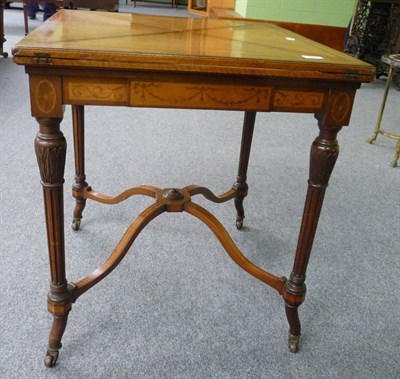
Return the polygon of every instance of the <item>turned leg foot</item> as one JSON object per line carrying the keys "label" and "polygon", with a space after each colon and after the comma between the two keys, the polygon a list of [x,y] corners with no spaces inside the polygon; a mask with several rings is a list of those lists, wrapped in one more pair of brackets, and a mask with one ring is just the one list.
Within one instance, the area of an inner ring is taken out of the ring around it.
{"label": "turned leg foot", "polygon": [[46,367],[52,367],[56,364],[58,357],[59,353],[59,349],[62,347],[61,340],[66,327],[68,316],[64,316],[60,317],[54,317],[54,319],[50,333],[49,340],[49,344],[45,358],[44,363]]}
{"label": "turned leg foot", "polygon": [[300,340],[300,335],[296,336],[297,335],[292,335],[289,331],[288,344],[289,350],[291,353],[295,353],[298,351]]}
{"label": "turned leg foot", "polygon": [[79,230],[81,222],[83,210],[84,210],[86,203],[86,199],[85,199],[78,197],[76,199],[76,205],[73,214],[72,229],[75,231]]}
{"label": "turned leg foot", "polygon": [[74,218],[72,222],[72,225],[71,226],[74,231],[78,231],[80,227],[81,222],[81,218]]}
{"label": "turned leg foot", "polygon": [[239,217],[237,217],[236,222],[236,226],[238,230],[241,230],[243,227],[243,218]]}
{"label": "turned leg foot", "polygon": [[244,220],[244,215],[243,198],[239,199],[237,197],[234,201],[235,206],[237,213],[236,222],[236,226],[238,230],[242,229]]}
{"label": "turned leg foot", "polygon": [[287,318],[289,325],[288,345],[290,352],[295,353],[298,351],[300,340],[301,330],[301,326],[298,314],[298,306],[296,306],[286,303],[285,308]]}
{"label": "turned leg foot", "polygon": [[48,349],[46,355],[45,360],[44,358],[44,363],[46,367],[52,367],[56,364],[58,357],[59,354],[58,349],[54,350]]}

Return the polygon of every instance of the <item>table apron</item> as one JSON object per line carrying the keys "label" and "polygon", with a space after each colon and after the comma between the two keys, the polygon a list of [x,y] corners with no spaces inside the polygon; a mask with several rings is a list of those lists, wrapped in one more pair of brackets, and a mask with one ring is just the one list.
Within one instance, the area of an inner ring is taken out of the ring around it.
{"label": "table apron", "polygon": [[327,95],[327,90],[286,88],[278,88],[274,86],[237,84],[233,83],[212,83],[203,82],[199,83],[185,82],[141,80],[111,79],[107,78],[103,80],[96,78],[67,77],[63,78],[63,104],[104,105],[142,107],[205,109],[264,111],[284,111],[317,112],[323,109]]}
{"label": "table apron", "polygon": [[112,72],[107,76],[95,70],[91,73],[85,70],[81,72],[55,69],[51,69],[46,74],[42,68],[30,66],[27,70],[30,79],[31,105],[33,117],[63,117],[63,105],[87,105],[193,109],[269,112],[288,112],[326,114],[328,124],[338,126],[348,125],[355,93],[360,84],[346,81],[342,82],[326,80],[306,80],[299,78],[274,78],[237,76],[178,74],[166,75],[162,73]]}

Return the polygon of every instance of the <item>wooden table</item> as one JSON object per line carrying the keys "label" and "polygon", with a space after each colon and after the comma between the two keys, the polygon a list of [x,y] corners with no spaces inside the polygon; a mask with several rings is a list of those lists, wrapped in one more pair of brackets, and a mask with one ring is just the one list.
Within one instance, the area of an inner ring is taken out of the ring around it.
{"label": "wooden table", "polygon": [[[209,19],[192,19],[61,10],[56,16],[36,29],[13,48],[14,62],[25,66],[29,77],[32,114],[39,122],[39,132],[34,143],[43,187],[51,274],[48,308],[54,317],[45,364],[50,367],[56,362],[71,306],[80,296],[107,276],[123,258],[139,233],[149,222],[164,212],[186,212],[203,221],[215,234],[230,257],[247,272],[272,287],[283,297],[289,326],[289,349],[297,352],[300,335],[298,308],[306,298],[305,275],[327,184],[339,152],[336,137],[342,126],[348,125],[356,91],[362,82],[370,82],[374,77],[374,67],[271,24]],[[87,184],[84,160],[84,105],[206,109],[244,111],[244,123],[238,173],[232,188],[222,195],[216,195],[209,189],[194,184],[181,189],[170,188],[162,189],[147,185],[131,188],[116,197],[110,197],[96,192]],[[274,275],[253,264],[242,253],[219,221],[205,209],[191,200],[196,195],[202,195],[213,202],[220,203],[233,199],[237,210],[237,228],[242,228],[244,216],[243,201],[248,192],[246,177],[256,112],[312,112],[318,121],[319,132],[311,147],[308,187],[293,268],[289,278]],[[155,201],[131,225],[107,260],[91,274],[76,282],[67,282],[65,270],[63,191],[66,141],[60,129],[65,104],[72,104],[76,175],[72,193],[77,202],[73,217],[73,228],[78,231],[87,198],[106,204],[118,203],[134,195],[151,196]]]}

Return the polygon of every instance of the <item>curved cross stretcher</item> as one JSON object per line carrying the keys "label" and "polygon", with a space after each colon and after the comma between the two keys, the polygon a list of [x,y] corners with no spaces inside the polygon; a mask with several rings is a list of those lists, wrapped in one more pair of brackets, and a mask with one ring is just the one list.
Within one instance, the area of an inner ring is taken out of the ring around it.
{"label": "curved cross stretcher", "polygon": [[154,219],[165,212],[186,212],[199,219],[210,228],[233,261],[247,272],[275,289],[282,295],[286,277],[277,277],[256,266],[246,258],[236,245],[222,224],[206,209],[191,201],[191,196],[201,194],[211,201],[221,203],[229,200],[234,197],[236,190],[231,190],[221,195],[217,196],[207,188],[193,185],[181,189],[161,189],[151,186],[142,186],[130,189],[115,197],[106,196],[93,191],[89,186],[84,192],[84,198],[107,204],[117,204],[134,195],[145,195],[155,198],[156,202],[143,211],[132,223],[128,228],[117,246],[107,260],[98,268],[88,276],[76,283],[71,283],[72,290],[71,295],[73,303],[80,296],[107,276],[118,266],[142,230]]}

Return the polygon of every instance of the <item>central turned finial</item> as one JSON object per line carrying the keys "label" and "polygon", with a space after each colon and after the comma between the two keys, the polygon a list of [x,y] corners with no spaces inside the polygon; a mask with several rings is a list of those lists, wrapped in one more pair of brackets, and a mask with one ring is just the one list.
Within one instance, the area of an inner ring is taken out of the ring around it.
{"label": "central turned finial", "polygon": [[173,189],[168,189],[167,191],[163,193],[163,197],[166,199],[174,201],[178,200],[182,200],[184,197],[184,196],[180,191],[175,188],[171,188]]}

